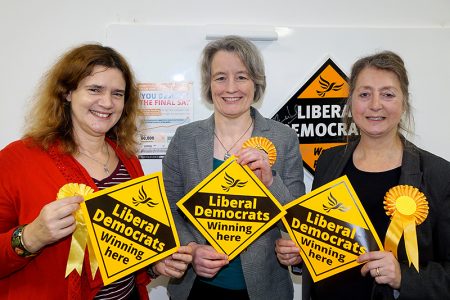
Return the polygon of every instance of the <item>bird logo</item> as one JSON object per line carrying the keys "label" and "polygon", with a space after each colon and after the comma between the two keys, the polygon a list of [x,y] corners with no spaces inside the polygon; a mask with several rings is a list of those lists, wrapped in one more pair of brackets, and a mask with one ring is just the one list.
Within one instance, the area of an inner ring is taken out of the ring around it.
{"label": "bird logo", "polygon": [[150,207],[153,207],[157,205],[159,203],[151,200],[153,199],[149,197],[148,197],[145,191],[143,186],[142,185],[139,191],[139,199],[135,199],[135,197],[132,198],[133,201],[132,201],[135,206],[137,206],[140,204],[145,204]]}
{"label": "bird logo", "polygon": [[332,210],[338,210],[342,212],[346,212],[352,207],[348,207],[344,206],[342,202],[338,202],[336,198],[330,193],[330,194],[328,198],[328,202],[329,206],[327,206],[323,204],[323,209],[328,213]]}
{"label": "bird logo", "polygon": [[323,90],[319,91],[320,90],[316,90],[317,94],[321,97],[324,97],[326,94],[327,93],[331,91],[338,91],[343,87],[344,83],[337,85],[336,81],[331,83],[325,79],[321,76],[320,77],[319,83]]}
{"label": "bird logo", "polygon": [[222,189],[227,192],[232,188],[235,187],[241,188],[245,186],[246,185],[248,181],[242,181],[239,179],[235,179],[229,175],[225,172],[225,176],[224,178],[226,182],[227,186],[221,185]]}

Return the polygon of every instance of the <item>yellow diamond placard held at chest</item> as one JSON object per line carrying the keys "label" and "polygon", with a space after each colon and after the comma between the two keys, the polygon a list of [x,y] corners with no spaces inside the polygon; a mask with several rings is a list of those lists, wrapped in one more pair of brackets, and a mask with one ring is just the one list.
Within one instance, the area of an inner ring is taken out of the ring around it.
{"label": "yellow diamond placard held at chest", "polygon": [[247,166],[242,166],[236,162],[236,158],[232,156],[215,170],[176,204],[206,239],[218,252],[227,254],[230,261],[244,250],[271,226],[279,220],[285,213],[281,205]]}
{"label": "yellow diamond placard held at chest", "polygon": [[290,203],[284,206],[287,214],[282,218],[291,238],[300,249],[300,254],[312,278],[315,282],[359,265],[356,260],[359,255],[369,251],[383,250],[383,246],[360,201],[346,176],[343,176],[318,188]]}
{"label": "yellow diamond placard held at chest", "polygon": [[147,176],[140,177],[86,196],[85,201],[81,206],[95,254],[99,263],[100,270],[104,284],[106,285],[138,270],[175,252],[179,246],[179,241],[175,226],[165,192],[161,171]]}

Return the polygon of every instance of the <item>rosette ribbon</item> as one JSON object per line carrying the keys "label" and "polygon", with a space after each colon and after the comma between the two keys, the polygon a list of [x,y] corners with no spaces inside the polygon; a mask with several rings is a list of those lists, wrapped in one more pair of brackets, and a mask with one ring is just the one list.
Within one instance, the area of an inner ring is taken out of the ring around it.
{"label": "rosette ribbon", "polygon": [[398,260],[397,248],[402,235],[404,236],[405,246],[408,259],[409,265],[413,265],[419,273],[419,267],[418,248],[416,230],[416,225],[420,225],[428,216],[428,203],[424,194],[414,187],[407,185],[399,185],[390,189],[386,194],[384,198],[384,207],[387,215],[392,219],[387,230],[385,241],[385,250],[392,252]]}
{"label": "rosette ribbon", "polygon": [[[72,237],[66,269],[65,278],[74,270],[81,276],[86,245],[87,246],[92,277],[94,278],[98,267],[98,262],[95,256],[94,251],[88,236],[88,232],[81,209],[75,212],[76,228],[72,235]],[[57,199],[75,196],[86,196],[94,191],[92,188],[83,184],[69,183],[61,187],[57,195]]]}
{"label": "rosette ribbon", "polygon": [[277,153],[276,148],[272,142],[268,139],[264,137],[252,137],[243,143],[242,148],[247,148],[249,147],[264,151],[268,156],[270,166],[273,166],[275,162],[277,157]]}

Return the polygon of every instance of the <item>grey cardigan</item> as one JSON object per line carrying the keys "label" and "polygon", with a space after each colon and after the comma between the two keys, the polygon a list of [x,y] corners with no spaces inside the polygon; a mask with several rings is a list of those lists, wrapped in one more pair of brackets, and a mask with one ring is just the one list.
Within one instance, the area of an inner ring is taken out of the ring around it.
{"label": "grey cardigan", "polygon": [[[192,189],[213,171],[214,135],[214,114],[207,119],[195,122],[179,127],[172,139],[163,162],[163,175],[166,191],[182,246],[194,241],[200,244],[205,244],[205,239],[182,214],[176,207],[176,202]],[[250,299],[293,299],[293,285],[287,268],[283,266],[278,262],[274,249],[276,239],[281,237],[279,227],[272,226],[245,251],[241,255],[241,261],[248,292]],[[266,137],[273,142],[277,150],[277,159],[272,168],[275,172],[273,183],[269,189],[282,205],[299,197],[305,193],[302,162],[297,136],[294,130],[278,122],[262,117],[256,109],[251,108],[251,113],[254,119],[254,129],[252,135]],[[169,296],[174,300],[182,300],[187,299],[196,275],[191,265],[182,279],[171,279],[168,286]],[[214,295],[209,295],[212,299]]]}
{"label": "grey cardigan", "polygon": [[[417,227],[417,234],[419,253],[420,272],[416,271],[414,267],[409,267],[404,247],[399,247],[399,259],[401,270],[401,278],[400,299],[450,299],[450,162],[419,148],[404,139],[404,149],[399,184],[412,185],[424,193],[429,204],[429,213],[427,219]],[[344,146],[332,148],[324,152],[319,159],[313,184],[313,189],[341,176],[347,163],[352,157],[353,152],[357,145],[357,141]],[[303,271],[302,294],[304,300],[310,299],[310,288],[313,283],[305,267]]]}

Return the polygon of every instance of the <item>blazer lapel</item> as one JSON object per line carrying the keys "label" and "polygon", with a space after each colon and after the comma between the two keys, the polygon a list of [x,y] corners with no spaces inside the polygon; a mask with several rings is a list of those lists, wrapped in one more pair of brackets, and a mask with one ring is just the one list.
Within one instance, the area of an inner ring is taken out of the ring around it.
{"label": "blazer lapel", "polygon": [[326,182],[328,182],[336,178],[340,177],[343,173],[344,169],[348,162],[352,157],[354,151],[358,143],[359,142],[349,142],[346,146],[346,148],[342,153],[340,158],[335,158],[339,161],[338,162],[335,166],[335,168],[331,170],[328,175],[329,177]]}
{"label": "blazer lapel", "polygon": [[423,174],[421,170],[420,163],[420,158],[419,154],[414,145],[406,141],[405,140],[405,144],[404,148],[402,161],[401,174],[399,184],[407,184],[419,188],[421,183]]}
{"label": "blazer lapel", "polygon": [[195,136],[196,144],[196,148],[198,164],[201,178],[199,179],[202,180],[207,176],[213,171],[214,140],[214,115],[211,115],[210,117],[202,122],[199,127],[199,132]]}
{"label": "blazer lapel", "polygon": [[268,135],[263,132],[265,131],[269,131],[270,129],[267,123],[267,121],[257,110],[252,107],[250,108],[251,112],[250,111],[251,115],[254,120],[254,126],[252,134],[252,137],[259,136],[265,136]]}

